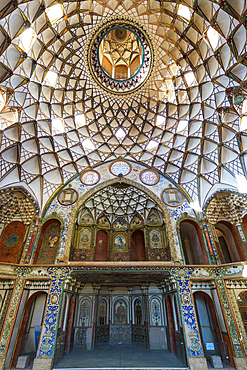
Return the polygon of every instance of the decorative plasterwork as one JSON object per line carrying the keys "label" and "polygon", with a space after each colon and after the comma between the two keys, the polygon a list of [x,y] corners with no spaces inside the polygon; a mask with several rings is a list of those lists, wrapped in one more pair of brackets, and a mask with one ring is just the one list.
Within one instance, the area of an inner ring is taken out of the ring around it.
{"label": "decorative plasterwork", "polygon": [[[103,162],[107,159],[131,158],[170,176],[174,182],[180,184],[191,197],[198,195],[202,206],[206,195],[213,185],[219,183],[237,186],[236,175],[246,175],[247,155],[246,127],[247,117],[246,92],[246,0],[215,1],[209,0],[195,2],[127,0],[59,1],[59,5],[53,1],[41,3],[37,0],[14,2],[6,0],[0,3],[0,81],[2,85],[0,95],[0,124],[3,131],[1,138],[0,177],[8,183],[22,181],[28,184],[43,205],[55,191],[69,179],[86,168]],[[135,20],[146,30],[155,49],[155,65],[148,81],[132,96],[112,96],[97,85],[88,72],[85,56],[87,42],[98,25],[115,16]],[[51,15],[55,5],[60,6],[60,14]]]}
{"label": "decorative plasterwork", "polygon": [[241,194],[220,192],[210,201],[207,207],[206,212],[206,216],[209,222],[214,225],[219,221],[224,220],[230,222],[235,225],[238,225],[242,223],[242,217],[246,214],[247,210],[247,199],[243,196]]}
{"label": "decorative plasterwork", "polygon": [[[244,326],[241,314],[239,308],[237,300],[235,293],[234,288],[231,283],[232,283],[236,282],[233,280],[231,281],[227,281],[228,294],[230,299],[231,304],[234,315],[237,325],[240,335],[241,342],[244,348],[245,353],[247,356],[247,335],[246,330]],[[245,286],[244,290],[247,290],[247,282],[246,280],[242,282]]]}
{"label": "decorative plasterwork", "polygon": [[[87,53],[87,66],[92,76],[98,85],[111,94],[130,95],[134,96],[133,92],[140,88],[148,79],[153,68],[154,60],[154,50],[149,36],[142,26],[135,20],[125,17],[124,18],[116,16],[106,20],[93,32],[90,38]],[[98,58],[99,58],[98,52],[99,44],[107,33],[117,26],[121,27],[122,26],[135,33],[141,42],[144,48],[143,53],[143,62],[144,66],[131,78],[124,81],[115,80],[111,78],[102,71]]]}
{"label": "decorative plasterwork", "polygon": [[[95,186],[92,190],[90,190],[83,195],[78,200],[75,204],[71,212],[68,225],[68,229],[66,239],[63,256],[59,257],[65,261],[68,261],[69,259],[70,248],[72,239],[74,225],[77,213],[83,204],[96,193],[100,190],[110,185],[115,184],[122,180],[112,179]],[[157,197],[154,193],[149,190],[144,186],[139,184],[132,180],[126,178],[123,182],[143,191],[143,192],[148,194],[149,197],[155,201],[164,213],[164,220],[165,224],[166,224],[170,250],[172,259],[174,262],[178,260],[177,255],[175,240],[174,236],[171,222],[170,213],[163,203],[160,198]]]}
{"label": "decorative plasterwork", "polygon": [[34,205],[30,199],[21,191],[14,191],[9,189],[4,191],[0,192],[0,223],[4,223],[6,224],[11,222],[16,219],[22,221],[26,225],[31,223],[35,215],[36,211]]}

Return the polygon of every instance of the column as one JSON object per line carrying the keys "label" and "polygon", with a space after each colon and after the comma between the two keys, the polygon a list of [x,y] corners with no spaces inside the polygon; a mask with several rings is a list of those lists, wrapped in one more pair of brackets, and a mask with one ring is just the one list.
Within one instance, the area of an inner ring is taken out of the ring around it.
{"label": "column", "polygon": [[95,343],[96,328],[97,324],[98,308],[98,301],[100,286],[96,284],[93,284],[93,293],[94,293],[92,305],[92,335],[91,348],[89,349],[94,349]]}
{"label": "column", "polygon": [[247,359],[244,355],[244,352],[242,346],[241,339],[239,338],[239,334],[233,317],[233,313],[230,304],[230,299],[227,294],[227,290],[225,286],[224,281],[220,275],[216,282],[217,288],[222,305],[222,309],[224,314],[226,324],[233,353],[235,365],[237,370],[243,370],[247,369]]}
{"label": "column", "polygon": [[208,368],[206,359],[204,356],[203,348],[199,331],[193,299],[189,280],[195,268],[183,268],[177,267],[171,269],[171,273],[173,273],[175,278],[177,282],[177,289],[182,321],[184,327],[185,345],[188,362],[188,364],[191,370],[207,370]]}
{"label": "column", "polygon": [[172,304],[170,295],[168,295],[167,298],[167,307],[168,321],[170,336],[171,345],[172,353],[176,353],[177,352],[176,347],[175,330],[174,318],[173,313]]}
{"label": "column", "polygon": [[210,264],[214,264],[215,265],[220,264],[219,257],[216,249],[214,245],[212,236],[211,235],[209,226],[208,221],[206,218],[204,218],[200,220],[202,225],[201,228],[204,240],[205,240],[205,244],[208,256],[209,262]]}
{"label": "column", "polygon": [[72,325],[73,321],[73,317],[75,301],[74,295],[72,295],[70,299],[70,303],[69,310],[68,318],[66,330],[65,348],[65,354],[69,354],[70,345],[71,335]]}
{"label": "column", "polygon": [[27,264],[32,263],[34,255],[33,251],[34,243],[36,244],[37,244],[37,237],[39,234],[40,228],[41,218],[35,217],[32,225],[29,231],[29,234],[26,243],[25,248],[22,254],[22,256],[20,262],[22,264]]}
{"label": "column", "polygon": [[145,315],[145,319],[144,323],[146,330],[147,346],[149,349],[149,328],[150,318],[149,307],[148,292],[149,286],[142,286],[141,288],[143,295],[144,307]]}
{"label": "column", "polygon": [[[0,341],[0,370],[4,369],[4,365],[10,341],[14,326],[22,295],[24,286],[24,280],[25,268],[24,268],[21,275],[16,279],[14,284],[13,291],[10,301],[9,306],[4,323],[1,334]],[[24,311],[24,306],[22,308]],[[25,299],[24,302],[25,304]]]}
{"label": "column", "polygon": [[58,324],[63,292],[64,292],[63,283],[67,276],[70,271],[70,267],[59,267],[55,268],[48,269],[48,273],[49,273],[52,279],[48,296],[48,299],[44,316],[42,329],[41,331],[40,340],[36,356],[34,360],[33,366],[33,370],[48,370],[52,369],[55,352],[57,333]]}

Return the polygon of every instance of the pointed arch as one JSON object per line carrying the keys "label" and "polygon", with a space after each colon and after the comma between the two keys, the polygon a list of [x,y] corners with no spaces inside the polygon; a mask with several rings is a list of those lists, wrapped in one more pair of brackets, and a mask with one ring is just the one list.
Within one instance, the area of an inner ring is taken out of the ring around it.
{"label": "pointed arch", "polygon": [[63,257],[64,261],[68,261],[69,259],[71,243],[73,234],[73,230],[76,217],[77,213],[82,205],[86,202],[87,199],[91,197],[100,190],[101,190],[110,185],[116,184],[120,181],[137,188],[145,193],[156,202],[163,212],[164,214],[164,221],[166,225],[168,231],[168,239],[171,253],[172,261],[180,260],[177,255],[175,241],[175,237],[173,231],[170,214],[169,210],[158,196],[144,186],[140,184],[135,181],[128,179],[121,180],[117,178],[112,179],[108,180],[99,184],[92,189],[86,192],[78,199],[73,208],[71,212],[68,224],[68,230],[64,249],[64,253]]}

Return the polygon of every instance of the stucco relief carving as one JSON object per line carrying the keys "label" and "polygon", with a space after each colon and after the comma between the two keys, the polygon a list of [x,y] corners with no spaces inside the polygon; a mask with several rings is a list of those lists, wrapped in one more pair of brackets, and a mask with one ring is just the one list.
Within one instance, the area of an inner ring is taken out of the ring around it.
{"label": "stucco relief carving", "polygon": [[[245,352],[245,355],[247,355],[247,334],[243,323],[236,296],[234,290],[230,289],[229,288],[228,292],[231,304],[235,318],[239,332],[241,341]],[[247,286],[245,290],[247,291]]]}
{"label": "stucco relief carving", "polygon": [[[176,261],[181,260],[178,258],[179,248],[176,244],[175,240],[174,231],[172,225],[170,213],[168,209],[161,200],[161,199],[146,187],[132,180],[125,178],[124,182],[133,186],[141,190],[150,196],[157,203],[164,213],[164,221],[167,228],[169,244],[171,253],[172,261]],[[74,222],[78,211],[85,201],[95,193],[102,189],[119,181],[120,180],[112,179],[99,184],[92,189],[88,191],[79,198],[75,204],[71,212],[68,224],[68,229],[64,249],[63,256],[60,255],[60,259],[63,259],[63,261],[69,261],[70,248],[72,239]]]}

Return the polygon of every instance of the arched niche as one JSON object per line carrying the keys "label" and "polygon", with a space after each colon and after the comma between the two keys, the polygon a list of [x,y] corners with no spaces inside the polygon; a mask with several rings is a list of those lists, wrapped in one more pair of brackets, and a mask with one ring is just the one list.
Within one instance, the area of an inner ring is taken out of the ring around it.
{"label": "arched niche", "polygon": [[38,346],[41,329],[47,298],[47,293],[40,291],[31,295],[31,296],[27,301],[25,309],[20,327],[19,334],[12,361],[12,367],[15,367],[18,359],[18,356],[28,354],[32,354],[33,357],[35,357]]}
{"label": "arched niche", "polygon": [[133,303],[134,313],[134,321],[133,321],[135,325],[142,325],[143,323],[143,315],[142,302],[140,298],[138,297],[136,298],[135,298]]}
{"label": "arched niche", "polygon": [[107,323],[108,303],[106,298],[102,298],[99,303],[98,314],[98,325],[106,325]]}
{"label": "arched niche", "polygon": [[[177,256],[175,240],[173,233],[173,229],[169,212],[167,208],[160,198],[144,186],[132,180],[126,178],[120,182],[119,178],[113,178],[97,185],[92,189],[88,191],[79,198],[75,204],[71,212],[70,217],[68,224],[68,229],[65,242],[64,250],[64,254],[61,258],[65,261],[69,260],[69,256],[72,257],[71,250],[71,245],[73,245],[73,241],[75,224],[78,222],[78,212],[83,208],[85,209],[86,207],[90,208],[90,198],[95,199],[97,193],[105,188],[109,186],[116,186],[126,184],[126,185],[135,187],[137,190],[141,191],[150,198],[150,201],[157,205],[160,210],[162,214],[162,220],[165,224],[164,232],[165,234],[164,240],[165,240],[164,244],[167,250],[167,253],[162,252],[166,259],[175,261],[180,260]],[[161,251],[157,248],[152,251],[154,261],[155,260],[161,260],[158,255]],[[96,219],[95,215],[92,215],[93,222],[96,226]],[[129,243],[128,239],[126,237],[126,245]],[[95,245],[96,241],[96,236],[94,240],[93,245]],[[92,251],[87,250],[88,256]],[[141,222],[140,223],[140,227],[142,227]],[[131,219],[129,223],[131,225]],[[99,226],[97,223],[97,229]],[[165,231],[169,229],[169,232]]]}
{"label": "arched niche", "polygon": [[24,236],[25,236],[26,228],[23,222],[17,221],[13,221],[6,226],[2,234],[0,241],[0,262],[19,263],[21,256],[23,248]]}
{"label": "arched niche", "polygon": [[39,237],[38,241],[35,255],[34,260],[34,264],[54,264],[55,262],[59,245],[61,229],[61,222],[57,219],[48,219],[42,226]]}
{"label": "arched niche", "polygon": [[89,298],[85,298],[80,301],[79,324],[79,326],[82,326],[87,327],[91,326],[91,300],[90,302]]}
{"label": "arched niche", "polygon": [[234,226],[229,222],[225,221],[221,221],[215,224],[215,228],[219,243],[218,247],[219,247],[218,253],[219,253],[222,263],[228,263],[244,261],[246,260],[240,240],[236,230]]}
{"label": "arched niche", "polygon": [[186,264],[193,265],[200,265],[209,264],[208,259],[203,238],[199,225],[195,221],[188,219],[182,220],[179,225],[180,235],[185,262]]}
{"label": "arched niche", "polygon": [[108,252],[109,236],[106,230],[99,230],[97,231],[96,240],[95,253],[94,260],[97,261],[107,261],[108,259]]}
{"label": "arched niche", "polygon": [[114,315],[113,317],[114,319],[113,323],[116,325],[124,325],[128,324],[128,308],[126,300],[122,298],[119,298],[115,300],[113,308],[114,312],[113,311]]}
{"label": "arched niche", "polygon": [[200,291],[195,291],[193,295],[198,323],[204,351],[205,356],[208,360],[212,356],[216,355],[220,356],[223,360],[227,358],[231,354],[227,352],[227,348],[224,346],[222,334],[218,321],[213,300],[207,293]]}
{"label": "arched niche", "polygon": [[131,235],[131,251],[132,261],[144,261],[146,260],[145,251],[145,243],[144,234],[143,230],[135,230]]}

